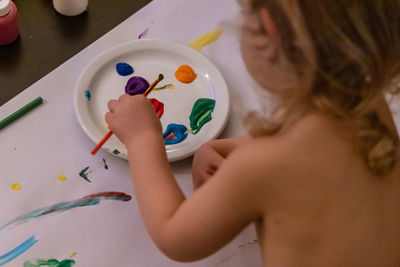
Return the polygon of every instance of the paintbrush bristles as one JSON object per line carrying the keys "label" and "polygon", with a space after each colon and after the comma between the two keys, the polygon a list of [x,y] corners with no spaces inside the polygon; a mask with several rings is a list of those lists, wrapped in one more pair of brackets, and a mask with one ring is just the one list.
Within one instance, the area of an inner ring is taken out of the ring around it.
{"label": "paintbrush bristles", "polygon": [[158,81],[160,81],[164,79],[164,75],[163,74],[159,74],[158,79]]}

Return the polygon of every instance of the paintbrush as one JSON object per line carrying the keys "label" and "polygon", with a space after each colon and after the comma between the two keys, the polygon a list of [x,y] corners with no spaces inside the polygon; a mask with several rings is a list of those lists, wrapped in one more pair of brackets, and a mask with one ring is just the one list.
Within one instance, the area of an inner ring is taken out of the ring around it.
{"label": "paintbrush", "polygon": [[[111,130],[103,137],[103,138],[94,148],[91,152],[92,155],[95,155],[97,152],[111,136],[113,134]],[[143,95],[147,97],[147,96],[155,87],[160,81],[164,79],[164,78],[163,74],[159,74],[157,79],[151,84],[143,94]]]}

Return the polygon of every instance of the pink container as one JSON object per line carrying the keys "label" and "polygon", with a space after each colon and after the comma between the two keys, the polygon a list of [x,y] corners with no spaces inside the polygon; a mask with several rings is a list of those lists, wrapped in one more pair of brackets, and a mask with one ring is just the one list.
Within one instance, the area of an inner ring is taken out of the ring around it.
{"label": "pink container", "polygon": [[0,0],[0,45],[6,45],[16,40],[19,35],[19,31],[18,14],[16,5],[10,0]]}

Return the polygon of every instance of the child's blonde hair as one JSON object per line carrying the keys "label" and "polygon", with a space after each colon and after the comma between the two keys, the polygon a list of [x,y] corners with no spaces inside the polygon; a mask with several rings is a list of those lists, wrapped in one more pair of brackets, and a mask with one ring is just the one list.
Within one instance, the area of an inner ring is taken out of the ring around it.
{"label": "child's blonde hair", "polygon": [[301,101],[310,103],[311,107],[336,118],[351,118],[360,123],[354,138],[357,149],[369,168],[374,174],[382,176],[389,172],[395,164],[398,147],[396,134],[390,131],[380,119],[373,105],[378,96],[388,92],[395,93],[399,91],[397,78],[400,72],[400,0],[253,0],[252,5],[254,12],[263,7],[267,8],[273,18],[280,35],[282,51],[277,67],[295,76],[297,83],[291,88],[280,88],[280,104],[271,117],[267,120],[251,112],[245,122],[252,137],[271,134],[279,130]]}

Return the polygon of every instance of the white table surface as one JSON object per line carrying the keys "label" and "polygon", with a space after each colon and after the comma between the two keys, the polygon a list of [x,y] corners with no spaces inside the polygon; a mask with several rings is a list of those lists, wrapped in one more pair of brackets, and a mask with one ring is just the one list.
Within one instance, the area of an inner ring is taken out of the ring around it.
{"label": "white table surface", "polygon": [[[95,156],[89,155],[94,144],[80,127],[74,113],[73,92],[80,73],[95,57],[107,49],[128,41],[137,40],[139,34],[149,27],[146,38],[167,39],[187,45],[206,32],[213,30],[219,25],[223,25],[223,33],[219,40],[202,51],[219,69],[227,82],[231,96],[232,109],[228,123],[221,137],[230,137],[245,134],[241,121],[243,107],[255,106],[255,97],[240,105],[238,97],[248,95],[249,84],[254,84],[244,67],[239,49],[237,22],[240,12],[235,0],[154,0],[138,12],[5,104],[0,107],[0,119],[5,117],[38,96],[43,96],[43,104],[7,127],[0,131],[0,179],[0,226],[25,213],[60,202],[75,200],[90,194],[107,191],[123,192],[134,197],[128,202],[105,200],[98,205],[78,208],[61,213],[47,215],[21,223],[17,223],[0,230],[0,257],[34,235],[38,241],[28,250],[4,266],[22,266],[25,261],[54,258],[60,261],[69,258],[72,252],[77,252],[73,258],[77,266],[262,266],[254,226],[249,226],[236,238],[215,254],[203,260],[188,264],[174,262],[163,255],[151,241],[142,221],[135,198],[127,161],[100,150]],[[186,195],[192,194],[191,158],[172,164],[176,179]],[[77,175],[85,166],[90,166],[90,184]],[[21,183],[22,189],[18,191],[11,190],[10,185],[15,182]],[[67,181],[61,182],[57,178],[62,174],[67,176]],[[109,170],[104,170],[102,158],[107,160]]]}

